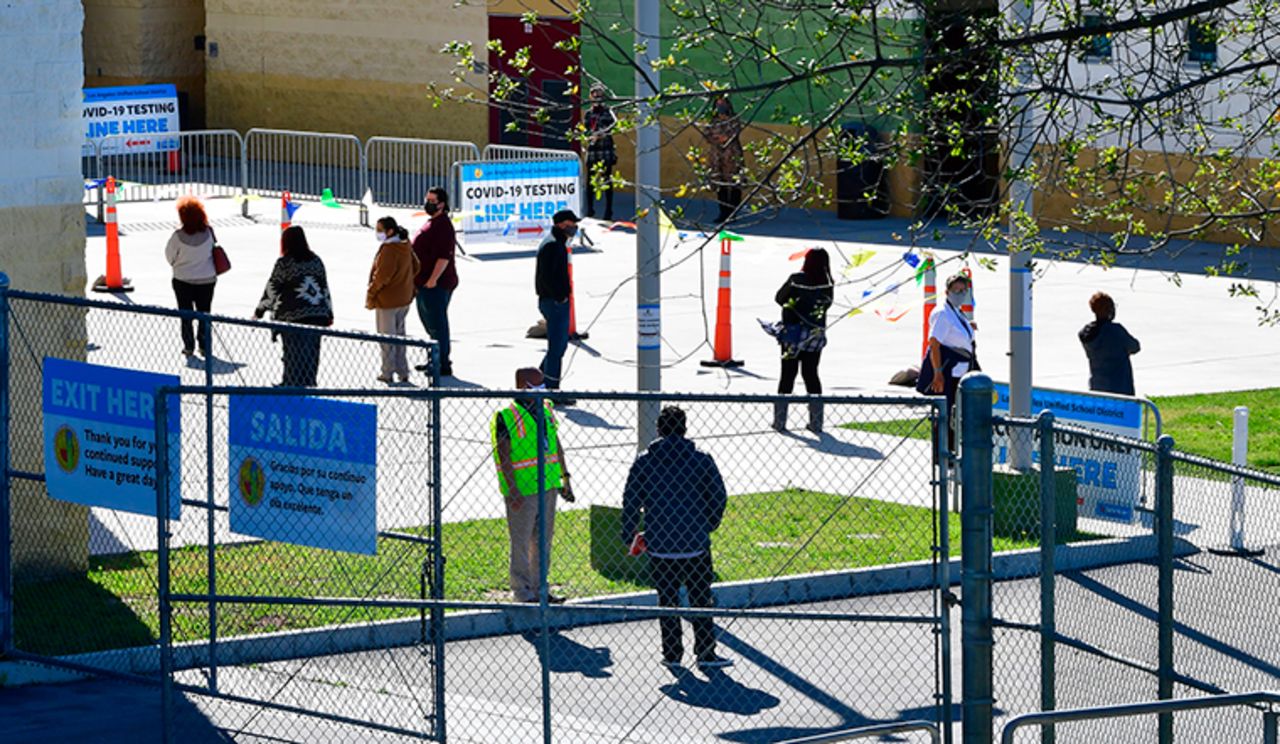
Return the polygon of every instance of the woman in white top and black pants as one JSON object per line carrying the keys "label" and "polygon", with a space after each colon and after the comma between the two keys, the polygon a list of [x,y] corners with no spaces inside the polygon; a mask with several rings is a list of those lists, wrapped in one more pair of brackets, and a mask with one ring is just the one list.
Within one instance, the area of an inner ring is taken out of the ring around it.
{"label": "woman in white top and black pants", "polygon": [[[214,237],[202,205],[196,198],[187,196],[178,201],[177,208],[182,227],[173,233],[166,246],[165,255],[173,270],[173,287],[178,308],[206,313],[210,312],[217,276],[213,257]],[[196,340],[192,320],[184,318],[180,321],[184,355],[191,356],[196,352]],[[203,338],[200,352],[208,357],[210,350],[203,347]]]}
{"label": "woman in white top and black pants", "polygon": [[978,369],[975,351],[975,325],[966,318],[961,309],[972,281],[965,274],[956,274],[947,280],[945,301],[937,305],[931,314],[927,353],[917,384],[917,392],[928,395],[945,395],[948,413],[952,412],[960,378],[969,371]]}

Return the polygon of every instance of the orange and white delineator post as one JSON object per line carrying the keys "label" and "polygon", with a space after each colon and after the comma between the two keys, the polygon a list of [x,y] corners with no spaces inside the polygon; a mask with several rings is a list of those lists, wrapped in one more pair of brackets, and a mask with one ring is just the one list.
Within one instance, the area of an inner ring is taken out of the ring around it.
{"label": "orange and white delineator post", "polygon": [[702,366],[730,368],[743,366],[743,361],[732,359],[731,292],[731,244],[743,238],[723,230],[720,234],[720,260],[719,281],[716,322],[714,340],[713,359],[701,362]]}
{"label": "orange and white delineator post", "polygon": [[935,263],[931,257],[926,257],[923,278],[923,293],[922,344],[921,359],[928,353],[928,342],[931,316],[937,302],[937,272]]}
{"label": "orange and white delineator post", "polygon": [[133,286],[123,278],[122,274],[117,217],[116,180],[112,177],[108,177],[106,183],[107,198],[105,219],[106,239],[106,274],[94,283],[93,290],[99,292],[133,292]]}
{"label": "orange and white delineator post", "polygon": [[589,334],[585,333],[579,333],[576,324],[576,314],[575,291],[573,264],[573,249],[570,241],[566,241],[568,275],[570,288],[569,299],[569,339],[578,340],[589,338]]}

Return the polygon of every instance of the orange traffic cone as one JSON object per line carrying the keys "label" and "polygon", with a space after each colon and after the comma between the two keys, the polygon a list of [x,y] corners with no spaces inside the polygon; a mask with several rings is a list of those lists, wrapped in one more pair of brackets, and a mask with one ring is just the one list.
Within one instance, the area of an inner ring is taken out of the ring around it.
{"label": "orange traffic cone", "polygon": [[122,277],[121,261],[119,249],[119,236],[117,220],[116,191],[116,183],[114,177],[108,177],[106,184],[107,199],[106,214],[106,274],[95,281],[93,290],[97,292],[132,292],[133,288],[130,282]]}
{"label": "orange traffic cone", "polygon": [[732,359],[731,296],[731,244],[742,240],[741,236],[722,230],[719,235],[721,242],[719,283],[713,360],[701,362],[702,366],[730,368],[743,366],[743,361]]}

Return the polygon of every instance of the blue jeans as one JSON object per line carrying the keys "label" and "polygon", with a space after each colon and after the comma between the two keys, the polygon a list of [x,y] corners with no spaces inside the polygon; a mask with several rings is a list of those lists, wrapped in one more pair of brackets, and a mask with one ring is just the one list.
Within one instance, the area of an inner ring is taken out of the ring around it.
{"label": "blue jeans", "polygon": [[569,320],[570,306],[568,302],[558,302],[549,299],[539,298],[539,309],[546,322],[548,347],[540,368],[544,376],[547,389],[560,389],[562,359],[567,348],[569,337]]}
{"label": "blue jeans", "polygon": [[451,351],[449,322],[447,312],[453,291],[437,287],[433,289],[419,287],[416,291],[416,307],[421,321],[426,331],[439,345],[441,372],[451,369]]}

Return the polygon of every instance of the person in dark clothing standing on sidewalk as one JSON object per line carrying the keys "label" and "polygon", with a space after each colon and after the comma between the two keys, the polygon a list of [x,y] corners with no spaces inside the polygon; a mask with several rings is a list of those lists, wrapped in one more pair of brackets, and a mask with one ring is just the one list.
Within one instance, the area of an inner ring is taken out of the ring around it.
{"label": "person in dark clothing standing on sidewalk", "polygon": [[598,175],[603,182],[603,195],[605,203],[604,221],[613,221],[613,192],[611,182],[612,174],[617,158],[612,132],[617,123],[616,116],[603,102],[605,90],[601,84],[592,85],[590,93],[591,107],[585,116],[585,128],[588,135],[587,164],[588,172],[586,217],[595,218],[594,204],[596,191],[591,182]]}
{"label": "person in dark clothing standing on sidewalk", "polygon": [[[440,356],[440,375],[452,376],[450,329],[448,317],[448,308],[452,295],[458,284],[455,257],[456,240],[454,227],[448,214],[449,206],[447,192],[442,188],[436,187],[429,190],[424,200],[424,209],[428,218],[413,241],[413,251],[420,264],[420,269],[415,279],[415,296],[417,311],[427,333],[437,342]],[[430,371],[426,364],[415,367],[420,371]]]}
{"label": "person in dark clothing standing on sidewalk", "polygon": [[550,235],[540,246],[537,253],[535,282],[540,311],[546,322],[548,348],[540,367],[549,390],[560,390],[563,356],[567,348],[569,336],[570,304],[571,290],[568,263],[568,243],[577,232],[578,216],[571,210],[562,210],[553,214],[553,228]]}
{"label": "person in dark clothing standing on sidewalk", "polygon": [[1140,351],[1140,344],[1121,324],[1114,322],[1116,307],[1113,299],[1107,293],[1097,292],[1089,299],[1089,305],[1095,316],[1095,320],[1084,327],[1078,334],[1088,357],[1090,372],[1090,390],[1132,396],[1136,393],[1130,356]]}
{"label": "person in dark clothing standing on sidewalk", "polygon": [[[643,540],[660,607],[678,607],[680,586],[685,586],[691,608],[709,608],[715,606],[711,588],[713,577],[710,534],[720,526],[727,500],[723,479],[712,456],[699,451],[686,436],[686,412],[671,405],[660,412],[657,425],[659,436],[631,466],[624,490],[621,539],[628,546],[635,541],[640,519],[644,520]],[[706,616],[692,620],[697,663],[703,670],[732,666],[732,662],[717,655],[713,621]],[[679,617],[660,617],[662,663],[672,670],[680,667],[683,654],[682,630]]]}
{"label": "person in dark clothing standing on sidewalk", "polygon": [[[282,254],[275,264],[254,316],[260,320],[269,311],[276,321],[323,327],[331,326],[334,320],[331,299],[324,265],[320,258],[311,250],[302,227],[292,226],[283,231],[281,240]],[[280,384],[285,387],[315,387],[320,356],[321,337],[319,333],[301,330],[282,332],[280,336],[283,350],[283,378]]]}

